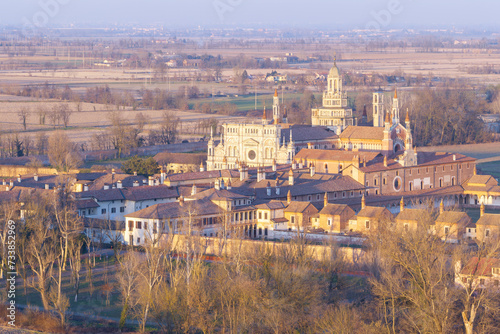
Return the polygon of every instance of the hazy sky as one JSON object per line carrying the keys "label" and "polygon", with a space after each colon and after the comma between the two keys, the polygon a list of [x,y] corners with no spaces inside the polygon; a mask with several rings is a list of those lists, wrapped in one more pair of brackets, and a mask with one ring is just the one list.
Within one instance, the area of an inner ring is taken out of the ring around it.
{"label": "hazy sky", "polygon": [[500,1],[496,0],[391,0],[1,0],[3,4],[0,13],[0,24],[33,24],[41,26],[49,26],[63,24],[128,24],[162,24],[168,27],[183,26],[246,26],[250,25],[267,27],[276,26],[307,27],[318,26],[330,29],[343,28],[378,28],[387,29],[418,25],[431,27],[497,26]]}

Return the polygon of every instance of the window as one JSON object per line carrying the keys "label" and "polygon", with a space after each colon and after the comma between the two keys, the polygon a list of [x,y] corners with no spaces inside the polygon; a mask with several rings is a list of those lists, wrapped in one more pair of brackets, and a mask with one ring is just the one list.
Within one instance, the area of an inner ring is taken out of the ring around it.
{"label": "window", "polygon": [[387,183],[387,178],[384,177],[383,180],[383,185],[386,185]]}
{"label": "window", "polygon": [[377,186],[377,180],[375,177],[374,182],[374,186]]}
{"label": "window", "polygon": [[407,223],[405,223],[403,227],[405,232],[407,232],[409,229],[409,224]]}
{"label": "window", "polygon": [[449,233],[450,227],[449,226],[445,226],[444,229],[445,236],[446,235],[450,234]]}
{"label": "window", "polygon": [[370,222],[371,221],[367,220],[365,222],[365,229],[370,229]]}
{"label": "window", "polygon": [[137,244],[140,244],[140,237],[138,237],[137,240]]}
{"label": "window", "polygon": [[482,278],[480,280],[480,285],[484,285],[485,284],[485,280],[486,279]]}
{"label": "window", "polygon": [[111,213],[116,213],[116,208],[112,207],[114,208],[111,208]]}
{"label": "window", "polygon": [[346,194],[345,190],[342,194],[342,197],[345,198]]}
{"label": "window", "polygon": [[141,229],[142,227],[142,222],[141,221],[137,221],[136,223],[136,227],[137,229]]}
{"label": "window", "polygon": [[258,215],[258,219],[262,219],[262,212],[259,212]]}
{"label": "window", "polygon": [[295,216],[291,216],[290,222],[292,223],[290,224],[295,224]]}
{"label": "window", "polygon": [[106,214],[106,209],[104,208],[102,209],[101,210],[101,214]]}
{"label": "window", "polygon": [[316,200],[320,200],[320,196],[318,193],[316,196]]}
{"label": "window", "polygon": [[123,213],[125,211],[125,207],[120,207],[120,213]]}
{"label": "window", "polygon": [[312,200],[312,196],[310,195],[308,195],[308,201],[311,201]]}
{"label": "window", "polygon": [[495,280],[494,282],[494,286],[497,287],[499,286],[499,280]]}
{"label": "window", "polygon": [[148,222],[144,222],[144,229],[147,230],[148,228]]}
{"label": "window", "polygon": [[327,225],[330,226],[332,225],[332,218],[328,218],[327,221]]}
{"label": "window", "polygon": [[158,233],[157,228],[157,223],[153,223],[153,233],[156,234]]}
{"label": "window", "polygon": [[134,222],[132,221],[128,221],[128,227],[129,231],[133,231],[134,227]]}
{"label": "window", "polygon": [[485,237],[489,237],[490,235],[490,231],[491,230],[487,229],[485,231]]}
{"label": "window", "polygon": [[268,218],[268,214],[266,211],[264,214],[264,219],[267,220]]}

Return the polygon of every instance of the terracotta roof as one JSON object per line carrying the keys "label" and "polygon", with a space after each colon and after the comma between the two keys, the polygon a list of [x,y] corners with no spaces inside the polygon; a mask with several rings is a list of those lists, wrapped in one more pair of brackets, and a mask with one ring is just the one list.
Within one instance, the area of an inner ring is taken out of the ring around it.
{"label": "terracotta roof", "polygon": [[420,221],[425,217],[430,217],[428,210],[422,209],[411,209],[405,208],[403,211],[399,212],[399,213],[396,218],[396,220],[405,220]]}
{"label": "terracotta roof", "polygon": [[100,172],[97,172],[93,173],[79,173],[75,175],[76,180],[81,181],[94,181],[99,178],[107,174],[108,173]]}
{"label": "terracotta roof", "polygon": [[485,186],[489,185],[490,186],[494,186],[498,185],[498,183],[495,178],[494,178],[490,175],[473,175],[466,183],[467,185],[476,186]]}
{"label": "terracotta roof", "polygon": [[378,152],[367,152],[361,151],[355,152],[353,151],[335,150],[305,149],[301,149],[297,155],[295,155],[295,159],[321,160],[326,161],[352,161],[354,157],[359,156],[361,161],[366,160],[367,162],[372,160],[378,156],[382,155]]}
{"label": "terracotta roof", "polygon": [[118,200],[122,200],[126,199],[122,191],[124,189],[108,189],[106,190],[103,189],[99,190],[92,190],[84,192],[75,193],[76,198],[94,198],[98,200],[99,202],[108,201]]}
{"label": "terracotta roof", "polygon": [[192,210],[193,216],[212,215],[222,213],[222,209],[209,200],[199,200],[197,201],[187,201],[182,206],[177,202],[165,203],[157,204],[124,216],[124,217],[128,218],[157,219],[161,220],[166,219],[182,218],[188,216],[188,211]]}
{"label": "terracotta roof", "polygon": [[285,202],[282,201],[272,200],[271,201],[264,203],[256,205],[254,206],[258,209],[269,209],[271,210],[282,209],[286,207]]}
{"label": "terracotta roof", "polygon": [[292,201],[285,209],[284,211],[287,212],[302,213],[307,210],[305,209],[312,208],[317,214],[318,210],[309,202]]}
{"label": "terracotta roof", "polygon": [[384,127],[378,127],[356,126],[349,126],[338,136],[342,139],[364,139],[379,140],[383,140],[384,136]]}
{"label": "terracotta roof", "polygon": [[193,172],[168,175],[167,179],[173,182],[187,181],[203,179],[213,179],[223,177],[239,178],[239,172],[236,170],[214,170],[216,171]]}
{"label": "terracotta roof", "polygon": [[466,226],[471,223],[471,218],[465,212],[453,211],[445,211],[440,214],[436,220],[436,223],[455,223],[462,226]]}
{"label": "terracotta roof", "polygon": [[206,199],[212,200],[223,199],[238,199],[247,198],[247,196],[241,194],[226,190],[226,189],[217,190],[214,188],[212,188],[198,193],[192,196],[189,196],[190,199],[199,199],[197,200]]}
{"label": "terracotta roof", "polygon": [[81,200],[76,200],[75,203],[77,209],[78,209],[96,208],[100,206],[92,199],[83,199]]}
{"label": "terracotta roof", "polygon": [[373,218],[386,216],[393,215],[384,207],[365,206],[366,207],[362,209],[358,212],[357,217],[364,217]]}
{"label": "terracotta roof", "polygon": [[148,186],[130,187],[122,190],[125,197],[125,199],[133,201],[142,201],[146,200],[155,199],[176,198],[180,196],[177,188],[170,187],[163,185],[157,186]]}
{"label": "terracotta roof", "polygon": [[198,166],[206,160],[206,154],[192,153],[177,153],[165,152],[161,152],[154,156],[155,161],[156,161],[161,165],[166,165],[170,163],[185,164],[190,164]]}
{"label": "terracotta roof", "polygon": [[94,181],[93,183],[89,184],[89,191],[96,190],[102,190],[105,184],[111,185],[116,183],[119,179],[122,183],[122,187],[132,187],[134,182],[135,181],[139,181],[139,184],[142,185],[144,184],[144,180],[148,179],[140,175],[136,176],[127,174],[117,173],[113,174],[111,173],[107,173]]}
{"label": "terracotta roof", "polygon": [[330,131],[327,127],[323,127],[319,126],[315,127],[302,125],[294,125],[292,126],[281,130],[282,137],[285,137],[285,141],[289,143],[290,137],[290,128],[292,131],[292,138],[294,142],[308,142],[320,140],[331,140],[339,138],[334,132]]}
{"label": "terracotta roof", "polygon": [[336,204],[328,203],[319,213],[319,214],[330,215],[338,215],[342,214],[345,210],[350,210],[352,214],[351,213],[351,217],[355,215],[355,212],[348,206],[344,204]]}
{"label": "terracotta roof", "polygon": [[472,257],[469,261],[460,272],[463,275],[489,276],[492,276],[492,268],[500,268],[500,259],[492,258],[482,258]]}
{"label": "terracotta roof", "polygon": [[500,227],[500,214],[490,214],[486,213],[481,217],[480,217],[478,221],[477,220],[476,225],[496,226]]}

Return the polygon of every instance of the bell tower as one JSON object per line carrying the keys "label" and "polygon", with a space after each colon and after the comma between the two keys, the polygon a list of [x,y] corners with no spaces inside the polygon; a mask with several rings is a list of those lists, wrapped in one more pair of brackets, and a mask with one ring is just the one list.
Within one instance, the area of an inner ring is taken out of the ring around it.
{"label": "bell tower", "polygon": [[279,99],[277,89],[275,89],[275,91],[273,99],[273,120],[274,124],[278,124],[280,120],[280,110]]}
{"label": "bell tower", "polygon": [[384,96],[383,92],[378,91],[380,92],[377,92],[373,93],[373,126],[376,127],[383,127],[384,125]]}

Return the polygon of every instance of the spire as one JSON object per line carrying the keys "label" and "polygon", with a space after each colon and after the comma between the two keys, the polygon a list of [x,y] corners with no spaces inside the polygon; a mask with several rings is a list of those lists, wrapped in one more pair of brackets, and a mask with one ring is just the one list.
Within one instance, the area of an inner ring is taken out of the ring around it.
{"label": "spire", "polygon": [[390,112],[386,112],[385,122],[388,123],[392,122],[391,121],[391,117]]}
{"label": "spire", "polygon": [[406,116],[405,123],[409,123],[410,121],[409,115],[409,111],[407,107]]}
{"label": "spire", "polygon": [[405,207],[404,202],[404,198],[402,197],[400,201],[400,212],[403,212],[404,210],[404,205]]}
{"label": "spire", "polygon": [[439,205],[440,210],[440,214],[442,214],[444,211],[444,204],[443,199],[441,199],[440,206]]}
{"label": "spire", "polygon": [[290,204],[292,200],[292,197],[290,189],[287,194],[287,203]]}
{"label": "spire", "polygon": [[277,87],[275,90],[274,97],[278,97]]}
{"label": "spire", "polygon": [[361,201],[361,209],[364,209],[366,207],[365,194],[363,194]]}
{"label": "spire", "polygon": [[397,87],[395,90],[394,99],[398,99],[397,92]]}
{"label": "spire", "polygon": [[326,207],[328,204],[328,196],[327,192],[325,192],[324,199],[324,206]]}
{"label": "spire", "polygon": [[262,120],[265,121],[267,121],[266,107],[264,104],[263,113]]}
{"label": "spire", "polygon": [[485,213],[485,207],[484,202],[481,202],[480,209],[480,217],[483,217]]}

